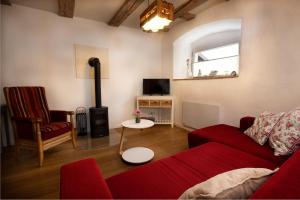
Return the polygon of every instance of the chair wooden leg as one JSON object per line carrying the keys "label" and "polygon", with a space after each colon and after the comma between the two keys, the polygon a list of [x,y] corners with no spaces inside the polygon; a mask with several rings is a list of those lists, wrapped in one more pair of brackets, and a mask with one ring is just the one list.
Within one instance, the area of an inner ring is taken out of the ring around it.
{"label": "chair wooden leg", "polygon": [[77,142],[74,129],[73,128],[71,132],[72,140],[73,148],[76,149],[77,149]]}
{"label": "chair wooden leg", "polygon": [[42,167],[44,158],[44,151],[41,149],[39,149],[39,166]]}
{"label": "chair wooden leg", "polygon": [[35,134],[37,141],[37,145],[39,157],[39,166],[42,167],[44,158],[44,150],[42,138],[41,136],[40,125],[39,123],[34,123],[33,126],[33,130],[35,130]]}
{"label": "chair wooden leg", "polygon": [[77,144],[76,135],[74,129],[74,124],[73,126],[74,123],[73,118],[73,114],[71,114],[70,117],[70,122],[72,126],[71,130],[71,134],[73,147],[75,149],[77,149]]}

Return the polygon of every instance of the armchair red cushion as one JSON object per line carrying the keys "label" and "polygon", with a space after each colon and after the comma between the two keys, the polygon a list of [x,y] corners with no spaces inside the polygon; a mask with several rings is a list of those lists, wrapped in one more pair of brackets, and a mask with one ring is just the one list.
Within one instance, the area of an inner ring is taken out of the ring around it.
{"label": "armchair red cushion", "polygon": [[72,126],[70,122],[52,122],[54,123],[47,124],[41,127],[41,131],[42,139],[45,140],[50,139],[54,137],[58,136],[65,133],[69,131],[71,131]]}

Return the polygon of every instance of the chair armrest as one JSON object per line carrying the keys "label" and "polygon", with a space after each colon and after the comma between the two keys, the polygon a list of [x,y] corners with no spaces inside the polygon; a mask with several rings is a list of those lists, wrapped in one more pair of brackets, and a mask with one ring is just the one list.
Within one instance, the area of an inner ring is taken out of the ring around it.
{"label": "chair armrest", "polygon": [[67,122],[67,113],[66,111],[54,110],[50,110],[50,116],[51,122]]}
{"label": "chair armrest", "polygon": [[67,115],[71,115],[70,116],[74,115],[74,112],[72,111],[68,111],[54,110],[50,110],[50,114],[51,122],[67,122]]}
{"label": "chair armrest", "polygon": [[16,122],[16,123],[20,122],[24,122],[27,123],[25,122],[30,123],[41,123],[42,121],[42,119],[40,118],[26,118],[16,117],[12,117],[12,120]]}
{"label": "chair armrest", "polygon": [[255,118],[256,117],[247,116],[240,119],[240,130],[243,132],[252,126],[254,122]]}
{"label": "chair armrest", "polygon": [[74,111],[66,111],[67,115],[74,115]]}
{"label": "chair armrest", "polygon": [[108,187],[106,182],[102,176],[100,169],[95,159],[90,158],[88,159],[82,160],[62,166],[60,172],[60,198],[63,199],[112,199],[112,195]]}

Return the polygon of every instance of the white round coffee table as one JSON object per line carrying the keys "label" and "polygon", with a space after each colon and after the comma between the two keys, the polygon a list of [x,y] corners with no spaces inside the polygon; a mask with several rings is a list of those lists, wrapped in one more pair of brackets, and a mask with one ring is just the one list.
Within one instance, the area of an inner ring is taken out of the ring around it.
{"label": "white round coffee table", "polygon": [[142,164],[148,162],[153,159],[154,155],[154,153],[151,149],[144,147],[136,147],[130,148],[124,151],[122,150],[124,137],[124,132],[125,128],[138,129],[142,129],[149,128],[153,126],[154,126],[154,122],[149,120],[141,119],[140,123],[136,123],[134,118],[133,120],[129,120],[122,122],[122,132],[121,137],[119,150],[119,154],[121,155],[123,160],[129,163],[134,164]]}

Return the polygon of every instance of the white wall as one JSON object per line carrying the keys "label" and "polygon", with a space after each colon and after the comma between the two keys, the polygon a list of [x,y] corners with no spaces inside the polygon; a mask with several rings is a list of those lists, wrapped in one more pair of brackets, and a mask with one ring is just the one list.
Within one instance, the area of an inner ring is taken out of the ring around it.
{"label": "white wall", "polygon": [[242,18],[242,35],[241,46],[240,77],[231,79],[211,80],[199,80],[173,81],[173,93],[176,97],[176,110],[175,121],[177,125],[182,125],[181,113],[182,101],[185,100],[213,104],[221,104],[220,122],[234,125],[238,125],[239,118],[245,115],[256,115],[264,110],[269,110],[274,112],[285,111],[300,105],[300,58],[299,54],[300,50],[300,28],[299,24],[300,14],[300,0],[232,0],[209,8],[201,13],[192,21],[183,23],[170,30],[170,32],[163,37],[163,59],[162,63],[164,76],[172,77],[173,58],[172,51],[172,45],[175,40],[185,33],[196,27],[219,20],[234,18]]}
{"label": "white wall", "polygon": [[74,43],[79,44],[109,48],[109,64],[110,78],[102,80],[102,101],[104,105],[109,107],[110,128],[119,127],[121,121],[132,117],[132,112],[135,106],[135,96],[142,94],[142,78],[153,78],[161,76],[161,36],[157,35],[144,33],[140,30],[122,27],[116,28],[108,26],[104,23],[78,18],[71,19],[60,17],[54,14],[48,12],[20,6],[14,5],[12,7],[2,6],[2,10],[3,26],[1,27],[3,36],[3,62],[1,75],[3,79],[3,86],[15,86],[38,85],[46,87],[46,93],[50,109],[54,109],[75,110],[76,107],[81,106],[89,107],[94,105],[94,81],[85,79],[76,79],[75,66]]}

